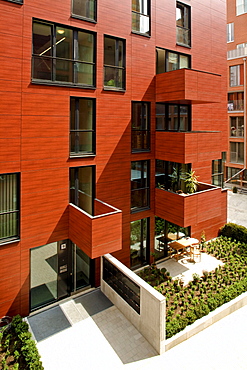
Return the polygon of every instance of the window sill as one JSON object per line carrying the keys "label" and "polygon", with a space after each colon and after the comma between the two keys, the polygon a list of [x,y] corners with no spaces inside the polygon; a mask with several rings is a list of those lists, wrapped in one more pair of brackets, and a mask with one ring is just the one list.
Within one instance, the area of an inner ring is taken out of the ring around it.
{"label": "window sill", "polygon": [[79,84],[67,83],[57,82],[45,80],[40,80],[32,79],[32,84],[34,84],[50,86],[66,87],[69,88],[82,88],[87,89],[96,90],[96,88],[95,86]]}
{"label": "window sill", "polygon": [[125,93],[126,91],[125,89],[117,88],[116,87],[104,86],[103,90],[105,91],[109,91],[116,92]]}
{"label": "window sill", "polygon": [[70,154],[69,159],[83,158],[94,157],[96,156],[96,153],[89,154],[85,154],[81,153],[82,154]]}
{"label": "window sill", "polygon": [[150,147],[149,149],[138,149],[140,150],[136,149],[132,149],[131,153],[134,154],[146,153],[150,153],[151,151]]}
{"label": "window sill", "polygon": [[13,0],[5,0],[5,1],[18,4],[21,5],[23,5],[23,1]]}
{"label": "window sill", "polygon": [[140,212],[150,210],[150,209],[149,205],[148,207],[139,208],[137,209],[131,210],[131,214]]}
{"label": "window sill", "polygon": [[71,16],[71,18],[73,18],[81,20],[92,23],[96,24],[97,22],[96,20],[89,18],[78,15],[72,13]]}
{"label": "window sill", "polygon": [[186,44],[178,43],[177,41],[176,45],[190,49],[191,49],[191,46]]}
{"label": "window sill", "polygon": [[8,238],[7,240],[7,238],[4,240],[0,240],[0,247],[4,245],[7,245],[12,243],[19,242],[20,240],[20,238],[18,237],[14,238]]}
{"label": "window sill", "polygon": [[149,38],[151,38],[151,35],[149,34],[142,33],[137,31],[133,31],[133,29],[131,33],[136,35],[143,36]]}

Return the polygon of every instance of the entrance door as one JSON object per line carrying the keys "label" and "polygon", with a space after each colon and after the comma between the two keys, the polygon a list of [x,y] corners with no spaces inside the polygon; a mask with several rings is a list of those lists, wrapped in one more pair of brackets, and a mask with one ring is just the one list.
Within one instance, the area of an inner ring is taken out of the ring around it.
{"label": "entrance door", "polygon": [[60,241],[41,246],[30,250],[30,303],[31,311],[57,301],[68,296],[77,291],[92,285],[92,277],[94,273],[94,260],[92,260],[81,250],[69,240]]}

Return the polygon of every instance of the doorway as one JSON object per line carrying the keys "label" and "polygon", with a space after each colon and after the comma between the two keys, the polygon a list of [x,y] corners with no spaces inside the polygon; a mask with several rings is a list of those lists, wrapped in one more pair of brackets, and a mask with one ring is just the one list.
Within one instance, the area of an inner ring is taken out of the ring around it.
{"label": "doorway", "polygon": [[94,260],[92,260],[81,250],[73,243],[69,239],[47,244],[30,250],[30,307],[31,311],[47,305],[69,296],[78,291],[84,289],[93,285],[94,267]]}

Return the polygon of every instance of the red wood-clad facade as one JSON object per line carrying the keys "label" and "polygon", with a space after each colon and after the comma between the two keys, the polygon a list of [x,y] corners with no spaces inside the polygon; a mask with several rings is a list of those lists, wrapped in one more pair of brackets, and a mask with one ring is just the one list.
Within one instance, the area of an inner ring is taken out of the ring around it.
{"label": "red wood-clad facade", "polygon": [[[20,227],[19,238],[6,242],[0,240],[0,316],[17,314],[26,315],[30,312],[31,266],[31,249],[70,239],[92,259],[96,259],[94,269],[94,286],[99,282],[99,256],[109,252],[130,267],[130,242],[131,222],[148,219],[147,227],[148,263],[155,248],[155,215],[183,227],[191,227],[191,236],[200,238],[203,229],[208,239],[217,235],[218,230],[226,221],[226,192],[218,188],[192,195],[184,196],[155,188],[155,160],[190,163],[202,183],[212,184],[212,160],[221,159],[221,153],[227,151],[226,104],[226,91],[225,0],[186,0],[180,1],[191,9],[191,46],[187,47],[176,43],[176,1],[164,0],[150,1],[150,36],[132,32],[131,0],[118,2],[107,0],[97,2],[97,22],[71,17],[71,0],[53,1],[23,0],[23,4],[0,0],[1,25],[0,30],[1,39],[0,54],[1,65],[0,90],[0,175],[19,173]],[[96,74],[95,88],[44,83],[32,80],[33,19],[45,21],[74,29],[93,32],[95,36]],[[94,99],[96,106],[96,155],[70,156],[70,97]],[[70,204],[70,168],[93,166],[95,170],[95,196],[99,201],[95,206],[95,216],[90,216]],[[126,87],[120,91],[104,87],[104,35],[124,40],[126,65]],[[156,132],[155,111],[156,102],[191,105],[191,132]],[[150,102],[150,150],[131,151],[131,102]],[[138,211],[131,212],[131,162],[149,161],[149,205]],[[156,47],[191,56],[191,69],[182,69],[156,75]]]}

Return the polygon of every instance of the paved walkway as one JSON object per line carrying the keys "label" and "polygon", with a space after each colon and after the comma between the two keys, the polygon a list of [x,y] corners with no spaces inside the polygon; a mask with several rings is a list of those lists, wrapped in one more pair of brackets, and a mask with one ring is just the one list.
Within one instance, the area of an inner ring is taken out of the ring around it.
{"label": "paved walkway", "polygon": [[[57,306],[32,316],[28,320],[36,340],[45,370],[118,370],[122,369],[147,370],[153,369],[186,370],[247,370],[247,342],[246,338],[247,328],[247,306],[240,309],[165,353],[159,356],[152,347],[126,318],[122,314],[98,289],[82,296],[62,302]],[[234,222],[242,224],[247,227],[247,195],[229,193],[228,220]]]}
{"label": "paved walkway", "polygon": [[55,307],[28,318],[29,323],[33,331],[45,370],[98,370],[105,369],[110,370],[127,369],[144,370],[153,368],[175,370],[234,370],[247,369],[247,343],[246,339],[247,325],[247,305],[191,338],[159,356],[152,347],[121,313],[98,289],[97,290],[75,299],[71,299]]}

